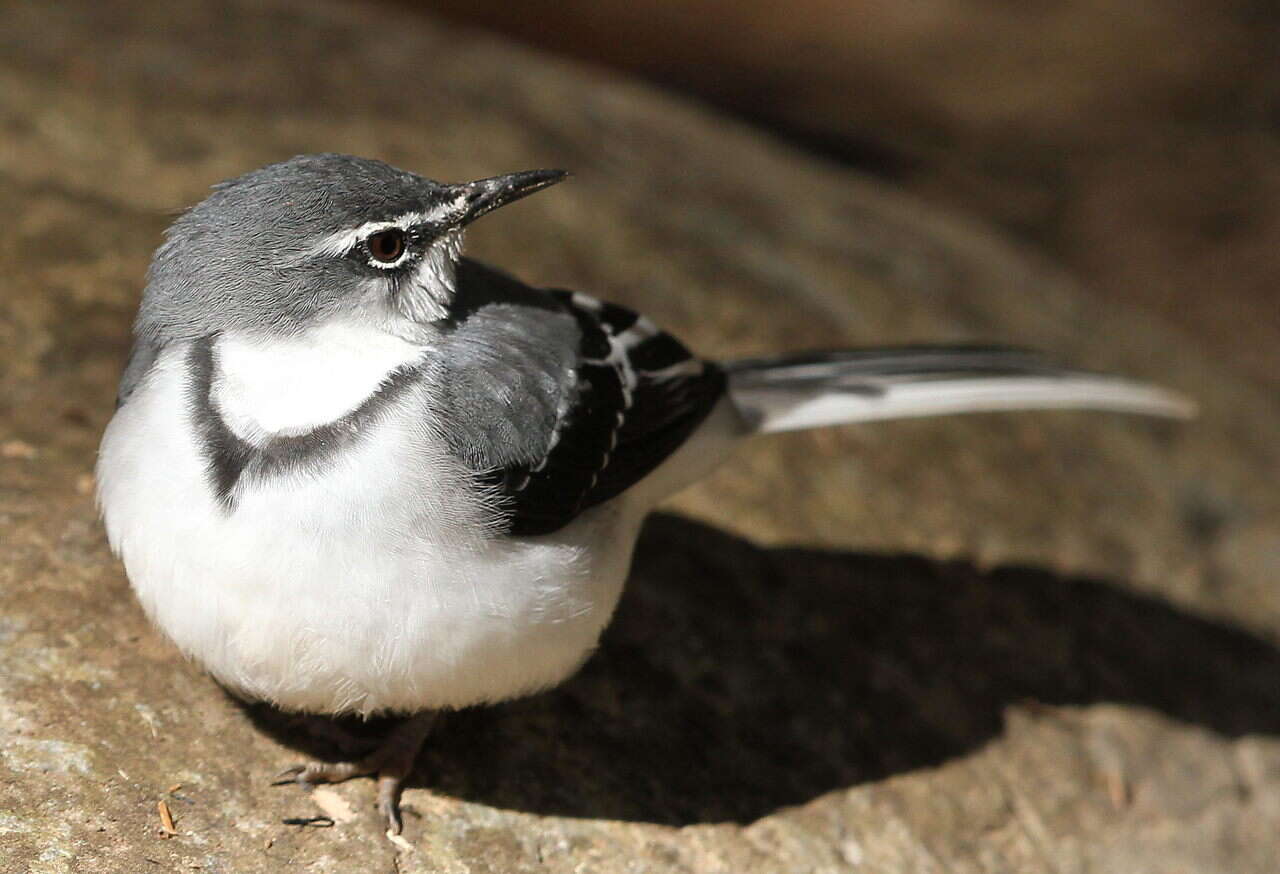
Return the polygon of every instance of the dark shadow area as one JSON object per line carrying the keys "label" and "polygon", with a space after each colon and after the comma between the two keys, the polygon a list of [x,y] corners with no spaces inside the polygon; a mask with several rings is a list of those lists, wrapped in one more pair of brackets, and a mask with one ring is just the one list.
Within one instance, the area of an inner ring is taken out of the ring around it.
{"label": "dark shadow area", "polygon": [[[627,593],[598,653],[566,685],[536,698],[452,714],[442,722],[420,760],[415,783],[459,798],[535,813],[674,824],[751,820],[828,792],[963,756],[1000,733],[1006,705],[1030,700],[1059,706],[1109,702],[1142,706],[1231,737],[1253,733],[1280,734],[1280,651],[1255,637],[1097,580],[1064,578],[1039,569],[1011,567],[985,572],[962,562],[939,563],[916,557],[762,548],[699,523],[661,514],[646,525]],[[253,716],[260,726],[310,754],[336,755],[333,744],[309,739],[286,719],[258,709]],[[357,727],[369,735],[384,728],[376,722]]]}

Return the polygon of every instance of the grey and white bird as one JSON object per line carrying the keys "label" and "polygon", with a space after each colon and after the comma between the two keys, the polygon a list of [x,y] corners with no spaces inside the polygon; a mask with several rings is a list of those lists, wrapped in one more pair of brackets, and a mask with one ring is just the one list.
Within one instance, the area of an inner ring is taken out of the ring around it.
{"label": "grey and white bird", "polygon": [[297,157],[224,182],[172,224],[150,267],[116,410],[102,441],[97,469],[98,497],[107,532],[146,613],[180,648],[241,697],[311,714],[411,714],[377,751],[359,762],[307,764],[286,773],[303,784],[377,773],[380,810],[398,832],[398,793],[437,712],[531,694],[565,680],[591,653],[619,598],[642,520],[657,503],[711,471],[752,435],[841,423],[983,410],[1078,407],[1175,417],[1190,414],[1188,401],[1161,388],[1054,366],[1032,352],[996,347],[889,348],[722,362],[700,359],[642,315],[577,292],[537,289],[461,255],[464,228],[480,215],[563,180],[560,170],[529,171],[458,184],[436,182],[373,160],[327,153]]}

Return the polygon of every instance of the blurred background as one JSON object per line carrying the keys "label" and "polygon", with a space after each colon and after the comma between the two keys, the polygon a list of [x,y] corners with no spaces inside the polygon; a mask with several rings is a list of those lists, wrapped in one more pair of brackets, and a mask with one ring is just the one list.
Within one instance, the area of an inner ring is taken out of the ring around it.
{"label": "blurred background", "polygon": [[589,62],[628,71],[736,114],[805,148],[878,176],[950,210],[984,218],[1063,264],[1100,292],[1148,308],[1185,329],[1252,377],[1280,389],[1280,9],[1270,0],[800,0],[791,4],[758,0],[415,0],[406,0],[408,8],[430,11]]}

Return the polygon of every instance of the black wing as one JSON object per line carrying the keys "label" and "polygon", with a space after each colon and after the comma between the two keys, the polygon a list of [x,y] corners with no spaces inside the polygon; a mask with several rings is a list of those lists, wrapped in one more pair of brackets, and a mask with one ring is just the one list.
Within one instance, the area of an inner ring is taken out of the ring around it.
{"label": "black wing", "polygon": [[718,366],[695,358],[683,345],[632,311],[571,292],[533,290],[502,274],[465,259],[459,265],[456,324],[444,353],[447,435],[454,450],[498,496],[506,529],[514,535],[548,534],[564,526],[584,510],[614,497],[650,473],[686,440],[723,394],[726,380]]}

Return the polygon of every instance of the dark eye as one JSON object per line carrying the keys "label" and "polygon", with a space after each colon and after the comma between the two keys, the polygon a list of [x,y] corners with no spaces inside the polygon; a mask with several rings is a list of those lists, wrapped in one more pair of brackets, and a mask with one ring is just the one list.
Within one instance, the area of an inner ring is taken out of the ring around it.
{"label": "dark eye", "polygon": [[392,228],[372,234],[367,238],[367,243],[370,254],[374,261],[385,264],[397,262],[406,250],[406,235],[404,231],[396,228]]}

